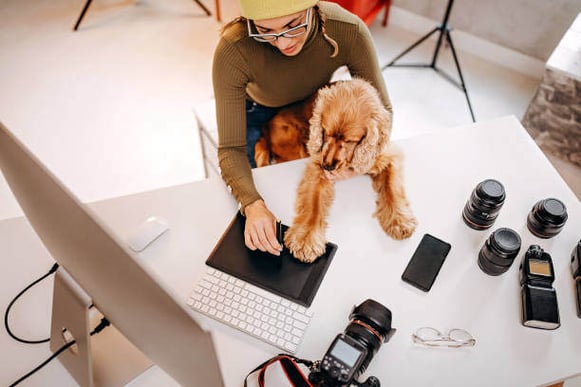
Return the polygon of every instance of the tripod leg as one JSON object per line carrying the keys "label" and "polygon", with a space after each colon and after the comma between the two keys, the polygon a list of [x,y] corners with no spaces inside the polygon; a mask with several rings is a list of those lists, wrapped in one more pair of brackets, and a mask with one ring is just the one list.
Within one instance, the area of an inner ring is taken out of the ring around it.
{"label": "tripod leg", "polygon": [[452,42],[449,30],[446,30],[446,38],[451,49],[453,57],[458,73],[460,80],[461,87],[466,97],[466,98],[473,123],[475,119],[470,100],[468,94],[467,90],[461,70],[454,46]]}
{"label": "tripod leg", "polygon": [[437,31],[440,30],[440,27],[436,27],[424,36],[417,41],[386,65],[382,67],[382,71],[383,70],[388,67],[393,65],[397,60],[404,56],[427,39],[433,34]]}
{"label": "tripod leg", "polygon": [[441,25],[440,24],[441,31],[440,35],[438,39],[436,48],[435,49],[432,62],[430,67],[433,69],[436,69],[436,64],[439,53],[441,46],[443,35],[445,33],[449,42],[450,38],[449,35],[450,29],[448,26],[448,22],[453,4],[454,0],[448,0],[448,2],[445,13],[444,18]]}
{"label": "tripod leg", "polygon": [[434,52],[432,61],[430,66],[431,68],[435,68],[442,42],[444,32],[449,38],[449,30],[447,26],[443,25],[440,26],[441,30],[441,31],[437,41],[436,47]]}
{"label": "tripod leg", "polygon": [[204,11],[207,15],[208,17],[209,15],[210,17],[211,13],[203,3],[202,4],[200,0],[194,0]]}
{"label": "tripod leg", "polygon": [[93,0],[87,0],[77,21],[73,29],[75,31],[77,30],[82,20],[92,1]]}

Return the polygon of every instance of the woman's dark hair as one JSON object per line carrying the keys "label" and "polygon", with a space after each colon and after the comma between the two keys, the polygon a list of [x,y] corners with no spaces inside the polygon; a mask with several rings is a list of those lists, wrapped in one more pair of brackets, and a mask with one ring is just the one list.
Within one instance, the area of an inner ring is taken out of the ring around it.
{"label": "woman's dark hair", "polygon": [[239,22],[243,22],[245,25],[247,19],[245,17],[241,16],[235,18],[223,26],[220,30],[220,34],[223,35],[228,28],[233,25],[237,24]]}
{"label": "woman's dark hair", "polygon": [[319,19],[319,23],[322,34],[325,39],[333,48],[333,53],[331,54],[331,58],[333,58],[337,56],[339,51],[339,48],[337,42],[329,36],[327,35],[325,21],[326,23],[326,17],[318,5],[317,5],[313,8],[316,12],[316,14]]}
{"label": "woman's dark hair", "polygon": [[[327,35],[325,21],[326,23],[326,17],[318,5],[314,6],[315,13],[319,20],[319,26],[325,40],[332,46],[333,50],[331,57],[333,58],[338,55],[339,49],[337,42],[329,36]],[[241,22],[246,23],[247,19],[243,16],[239,16],[234,19],[222,27],[221,34],[222,34],[231,26],[237,23]]]}

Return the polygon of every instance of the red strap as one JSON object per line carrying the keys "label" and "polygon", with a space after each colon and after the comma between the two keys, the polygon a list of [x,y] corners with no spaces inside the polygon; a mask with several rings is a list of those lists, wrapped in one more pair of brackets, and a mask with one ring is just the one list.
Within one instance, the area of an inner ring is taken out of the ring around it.
{"label": "red strap", "polygon": [[280,357],[282,357],[282,356],[278,356],[271,359],[265,364],[263,366],[260,370],[258,377],[258,379],[259,387],[264,387],[264,382],[265,372],[268,367],[269,366],[273,363],[279,360]]}
{"label": "red strap", "polygon": [[305,376],[300,369],[293,359],[287,357],[283,357],[280,361],[286,374],[288,379],[292,381],[294,387],[312,387],[312,385]]}
{"label": "red strap", "polygon": [[[305,376],[293,358],[285,355],[280,355],[273,358],[259,366],[260,371],[258,377],[258,382],[260,387],[265,387],[264,381],[266,368],[276,362],[280,362],[281,365],[288,379],[291,383],[293,387],[313,387],[312,385]],[[259,370],[255,369],[254,371]],[[246,386],[246,380],[245,383]]]}

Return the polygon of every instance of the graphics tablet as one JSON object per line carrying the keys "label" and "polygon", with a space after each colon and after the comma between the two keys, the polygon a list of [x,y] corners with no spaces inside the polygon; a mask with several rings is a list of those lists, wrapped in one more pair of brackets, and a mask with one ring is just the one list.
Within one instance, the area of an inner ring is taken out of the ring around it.
{"label": "graphics tablet", "polygon": [[[206,261],[207,265],[227,273],[280,296],[288,299],[307,307],[310,307],[338,246],[332,243],[327,243],[326,250],[323,256],[319,257],[314,263],[303,263],[292,256],[288,249],[284,248],[279,257],[258,250],[252,251],[245,246],[244,237],[245,218],[238,212]],[[282,224],[282,233],[286,232],[288,226]]]}

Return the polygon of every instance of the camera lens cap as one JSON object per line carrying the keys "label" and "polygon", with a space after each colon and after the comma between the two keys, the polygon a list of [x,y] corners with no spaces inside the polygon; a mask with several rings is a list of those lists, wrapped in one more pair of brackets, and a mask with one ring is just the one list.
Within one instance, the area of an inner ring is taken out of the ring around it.
{"label": "camera lens cap", "polygon": [[505,191],[503,185],[499,181],[492,179],[488,179],[481,182],[479,186],[478,192],[482,199],[488,201],[496,203],[502,202],[505,197]]}
{"label": "camera lens cap", "polygon": [[550,238],[558,234],[564,226],[568,217],[567,211],[565,205],[560,200],[553,198],[548,198],[537,202],[530,211],[527,220],[527,228],[536,236],[543,238]]}
{"label": "camera lens cap", "polygon": [[568,217],[566,207],[560,200],[552,198],[548,198],[541,202],[537,214],[542,218],[553,224],[558,225],[562,224],[566,221]]}
{"label": "camera lens cap", "polygon": [[492,246],[497,250],[508,255],[517,254],[520,249],[521,245],[521,238],[516,232],[509,228],[500,228],[493,233],[490,241]]}

